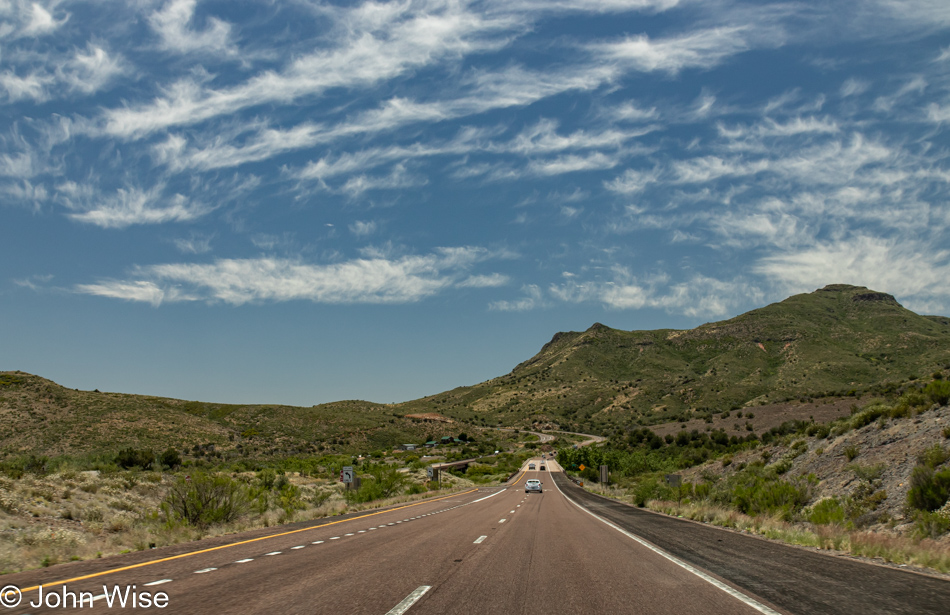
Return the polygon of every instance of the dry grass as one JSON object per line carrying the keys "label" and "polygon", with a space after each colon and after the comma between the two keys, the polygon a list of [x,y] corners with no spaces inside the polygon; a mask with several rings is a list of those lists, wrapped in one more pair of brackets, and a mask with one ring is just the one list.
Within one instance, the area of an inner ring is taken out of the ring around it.
{"label": "dry grass", "polygon": [[[414,495],[400,495],[386,500],[350,505],[343,498],[342,484],[332,481],[294,475],[289,477],[290,482],[301,490],[304,509],[290,512],[272,507],[264,511],[252,510],[232,523],[201,529],[170,521],[160,511],[167,486],[177,477],[153,472],[105,474],[93,472],[66,472],[40,478],[28,474],[17,480],[0,477],[0,573],[10,573],[69,561],[90,559],[128,552],[187,542],[259,528],[276,526],[296,521],[314,520],[341,514],[435,497],[470,487],[472,481],[444,475],[445,489]],[[253,475],[236,475],[238,479],[252,480]],[[421,472],[411,479],[424,480],[425,473]],[[330,497],[317,497],[322,493]]]}

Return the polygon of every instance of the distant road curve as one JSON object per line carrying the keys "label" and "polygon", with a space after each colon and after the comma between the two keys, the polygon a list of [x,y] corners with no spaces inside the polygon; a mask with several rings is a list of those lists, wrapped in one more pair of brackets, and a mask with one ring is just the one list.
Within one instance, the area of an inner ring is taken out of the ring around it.
{"label": "distant road curve", "polygon": [[555,433],[579,436],[587,438],[588,439],[578,444],[578,446],[587,446],[593,444],[602,442],[606,440],[606,437],[591,434],[587,434],[575,432],[561,431],[554,431],[548,433]]}

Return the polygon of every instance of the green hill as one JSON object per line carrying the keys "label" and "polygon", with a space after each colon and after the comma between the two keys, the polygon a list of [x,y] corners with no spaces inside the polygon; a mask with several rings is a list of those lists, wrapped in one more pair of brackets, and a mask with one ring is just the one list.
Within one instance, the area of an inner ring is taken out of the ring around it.
{"label": "green hill", "polygon": [[688,330],[620,331],[597,323],[584,332],[559,333],[532,358],[517,366],[510,374],[470,387],[465,387],[400,405],[408,412],[434,411],[476,424],[516,426],[545,425],[603,433],[619,425],[659,423],[750,406],[766,406],[791,399],[858,395],[950,367],[950,318],[922,316],[902,307],[892,296],[860,287],[833,284],[811,293],[798,295],[725,321],[710,323]]}
{"label": "green hill", "polygon": [[258,457],[354,451],[365,452],[397,445],[404,442],[418,442],[428,435],[458,435],[458,425],[404,418],[390,406],[361,401],[343,401],[311,407],[272,405],[229,405],[138,395],[67,389],[49,380],[21,372],[0,372],[0,457],[33,454],[49,456],[112,453],[129,446],[160,451],[170,446],[204,456],[217,456],[236,453],[242,456]]}
{"label": "green hill", "polygon": [[348,400],[306,408],[276,405],[226,405],[135,395],[70,390],[35,375],[0,371],[0,455],[42,454],[47,455],[110,452],[129,446],[159,450],[171,445],[181,450],[263,456],[373,450],[421,440],[427,436],[453,435],[472,426],[545,427],[604,434],[632,424],[650,425],[699,417],[738,408],[757,407],[757,416],[790,399],[856,397],[950,367],[950,318],[918,315],[902,307],[892,296],[861,287],[832,285],[811,293],[798,295],[727,320],[685,330],[621,331],[597,323],[584,332],[557,333],[537,354],[503,377],[393,406]]}

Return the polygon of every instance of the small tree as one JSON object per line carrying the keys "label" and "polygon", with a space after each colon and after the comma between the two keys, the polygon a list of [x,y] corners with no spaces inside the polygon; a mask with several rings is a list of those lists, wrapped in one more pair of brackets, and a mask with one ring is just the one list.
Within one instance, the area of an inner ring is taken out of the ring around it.
{"label": "small tree", "polygon": [[174,469],[182,465],[182,457],[177,450],[171,447],[170,447],[160,455],[160,461],[162,465],[170,469]]}
{"label": "small tree", "polygon": [[129,447],[120,451],[116,456],[115,463],[119,466],[125,469],[130,469],[137,468],[144,469],[150,467],[155,460],[155,456],[153,452],[148,450],[139,450]]}

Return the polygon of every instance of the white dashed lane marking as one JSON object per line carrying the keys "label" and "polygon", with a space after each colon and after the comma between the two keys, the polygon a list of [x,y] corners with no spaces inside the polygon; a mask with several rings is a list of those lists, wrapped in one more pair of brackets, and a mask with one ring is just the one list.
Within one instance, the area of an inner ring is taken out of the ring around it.
{"label": "white dashed lane marking", "polygon": [[195,574],[202,574],[210,572],[217,570],[217,568],[211,567],[212,568],[208,568],[200,570],[195,571]]}
{"label": "white dashed lane marking", "polygon": [[275,552],[266,553],[265,556],[273,556],[283,553],[279,551],[275,551]]}
{"label": "white dashed lane marking", "polygon": [[296,550],[305,548],[306,545],[298,545],[300,546],[296,546],[292,547],[292,550]]}
{"label": "white dashed lane marking", "polygon": [[474,544],[480,544],[488,537],[484,535],[482,536],[481,536],[474,541]]}
{"label": "white dashed lane marking", "polygon": [[234,563],[247,563],[253,561],[253,558],[245,558],[247,559],[238,560]]}
{"label": "white dashed lane marking", "polygon": [[[172,582],[172,579],[163,579],[161,580],[155,581],[148,583],[144,584],[144,586],[154,586],[166,583]],[[105,595],[104,595],[99,597],[105,597]]]}

